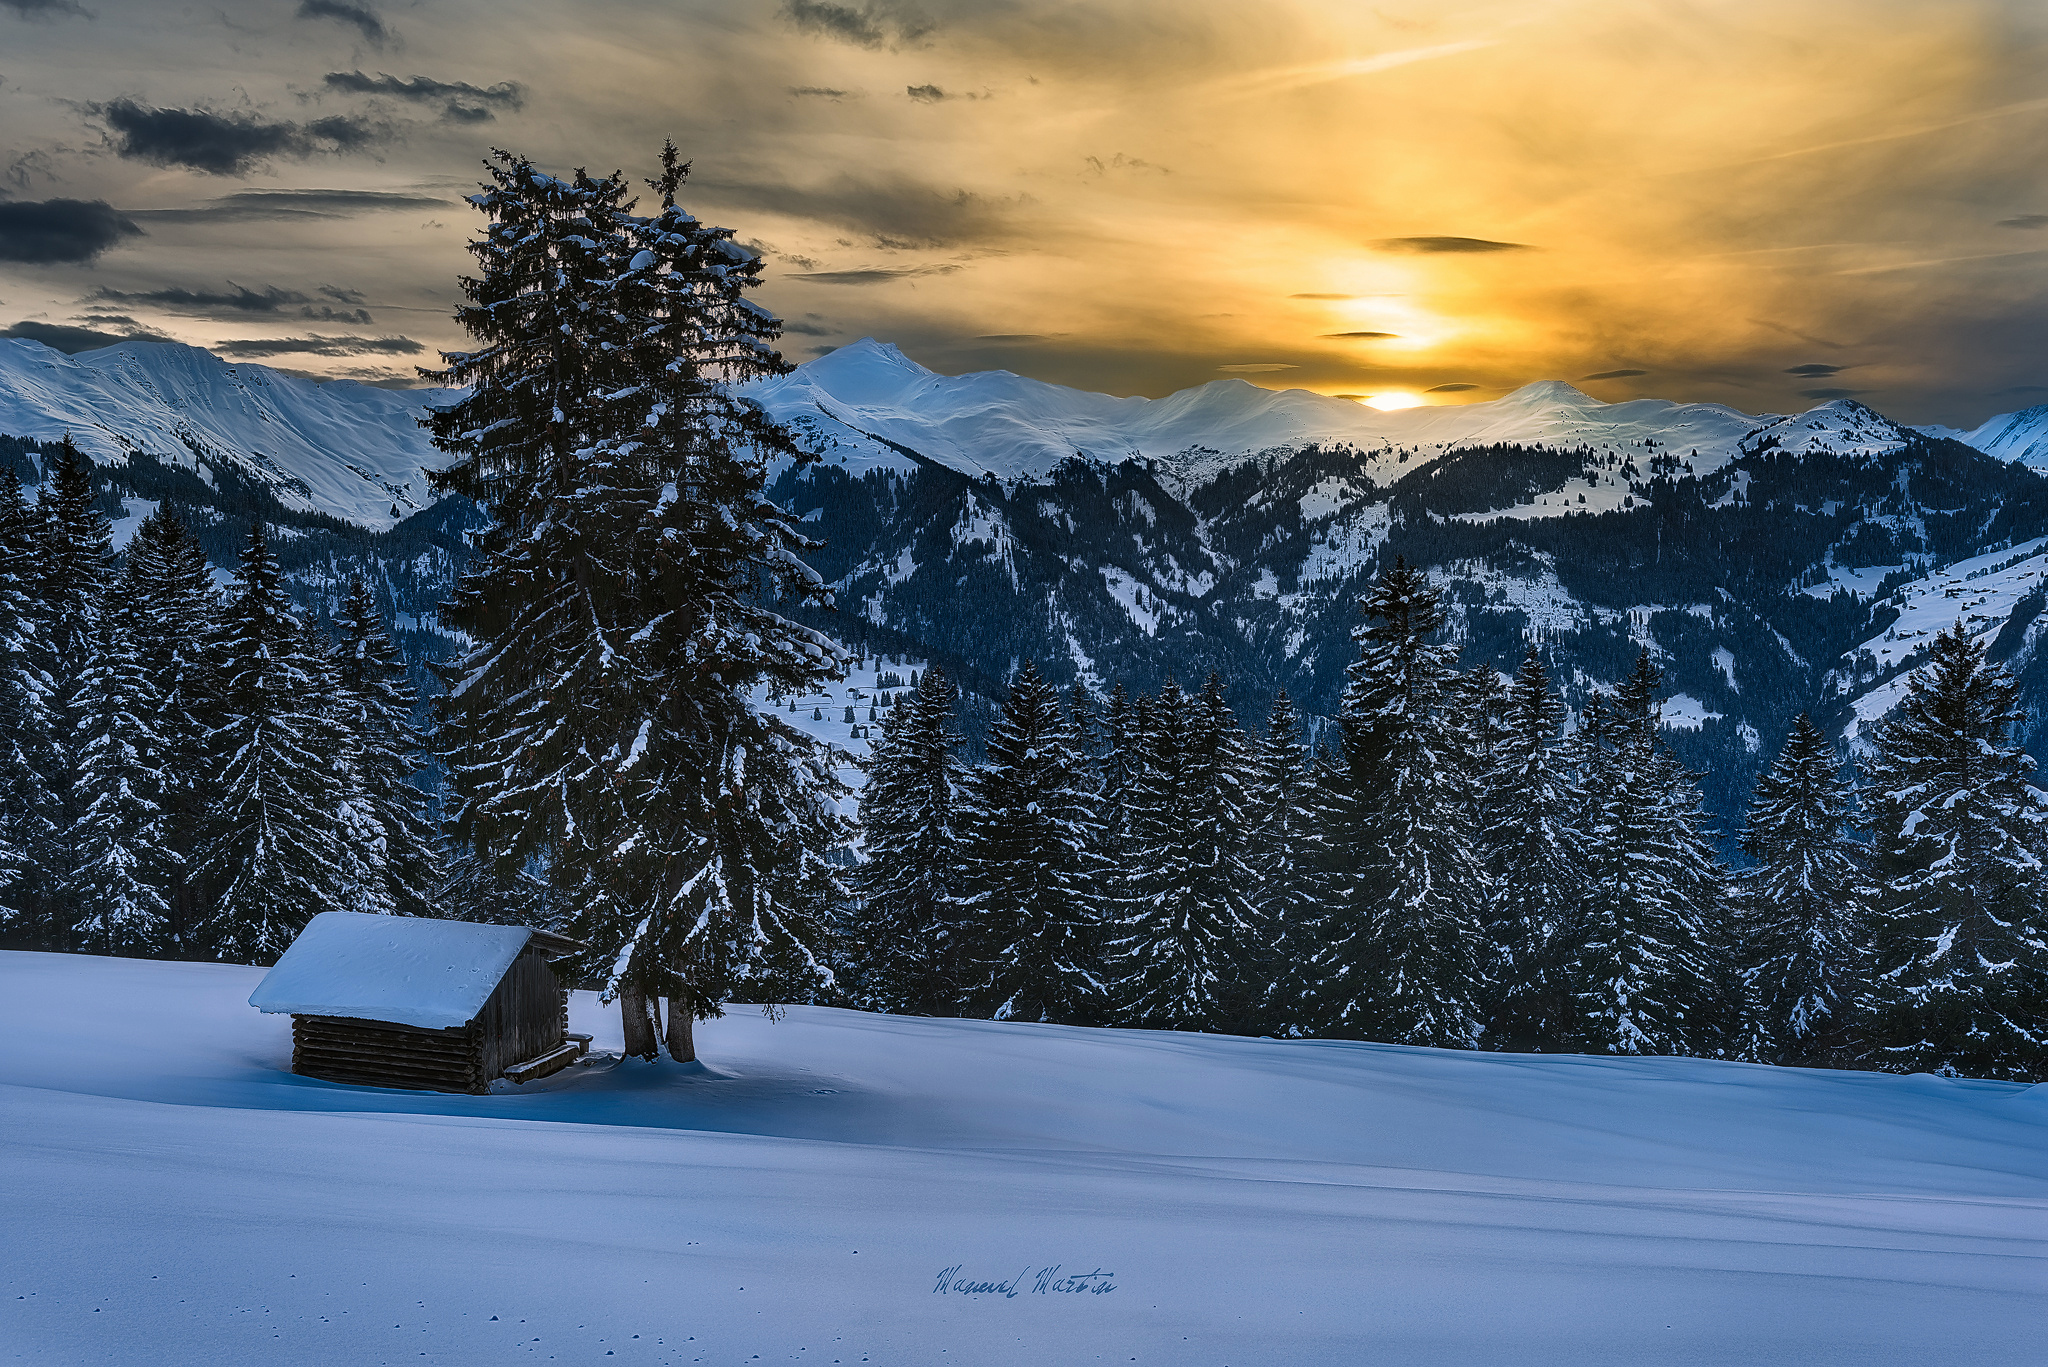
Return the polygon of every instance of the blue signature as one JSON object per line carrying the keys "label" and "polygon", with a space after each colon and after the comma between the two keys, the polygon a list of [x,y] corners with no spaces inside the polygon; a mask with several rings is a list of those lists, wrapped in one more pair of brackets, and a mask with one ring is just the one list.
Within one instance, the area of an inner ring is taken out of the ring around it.
{"label": "blue signature", "polygon": [[1074,1294],[1106,1294],[1116,1289],[1115,1273],[1098,1268],[1086,1273],[1064,1273],[1064,1265],[1053,1265],[1036,1269],[1028,1267],[1007,1280],[978,1280],[965,1275],[963,1264],[946,1268],[938,1274],[933,1290],[937,1295],[996,1296],[1013,1299],[1022,1291],[1045,1295]]}

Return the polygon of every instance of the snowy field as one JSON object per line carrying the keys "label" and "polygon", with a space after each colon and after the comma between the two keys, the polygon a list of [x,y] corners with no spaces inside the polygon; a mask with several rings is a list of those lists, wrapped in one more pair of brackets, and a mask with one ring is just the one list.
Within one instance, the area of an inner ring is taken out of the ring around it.
{"label": "snowy field", "polygon": [[[288,1024],[245,1005],[260,969],[0,953],[1,1362],[48,1364],[1096,1364],[1984,1364],[2042,1362],[2048,1310],[2048,1088],[1670,1060],[1597,1060],[921,1020],[803,1008],[774,1023],[746,1008],[699,1030],[707,1067],[601,1060],[506,1094],[472,1098],[345,1087],[290,1076]],[[616,1020],[579,995],[576,1025],[617,1049]]]}

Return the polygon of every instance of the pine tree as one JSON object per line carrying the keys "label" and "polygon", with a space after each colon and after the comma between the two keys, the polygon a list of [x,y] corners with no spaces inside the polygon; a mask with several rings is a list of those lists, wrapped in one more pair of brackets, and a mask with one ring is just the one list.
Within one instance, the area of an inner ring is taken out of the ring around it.
{"label": "pine tree", "polygon": [[1344,762],[1327,816],[1333,902],[1322,949],[1311,962],[1318,1030],[1327,1034],[1445,1047],[1472,1047],[1479,1036],[1482,997],[1479,920],[1485,899],[1484,877],[1475,852],[1458,739],[1445,715],[1458,649],[1428,641],[1445,623],[1438,595],[1421,572],[1397,560],[1360,604],[1370,623],[1356,632],[1362,655],[1350,668],[1339,715]]}
{"label": "pine tree", "polygon": [[24,501],[17,476],[10,470],[0,470],[0,924],[27,927],[48,890],[41,883],[39,858],[52,847],[60,817],[47,780],[58,769],[41,660],[45,657],[39,635],[42,537],[39,517]]}
{"label": "pine tree", "polygon": [[43,754],[49,767],[39,776],[47,795],[50,830],[48,841],[29,855],[42,870],[45,894],[33,918],[47,944],[68,945],[70,916],[62,904],[61,886],[81,857],[72,837],[80,831],[85,799],[80,783],[86,734],[86,676],[92,661],[111,560],[111,532],[106,516],[95,506],[90,464],[67,438],[50,461],[41,498],[40,613],[37,662],[48,719],[50,744]]}
{"label": "pine tree", "polygon": [[871,759],[868,783],[861,795],[861,816],[866,838],[866,858],[855,879],[866,912],[860,934],[865,944],[868,997],[883,1010],[931,1016],[959,1015],[972,968],[958,899],[963,867],[959,810],[966,773],[957,751],[963,740],[953,724],[957,694],[941,668],[934,665],[912,696],[892,711]]}
{"label": "pine tree", "polygon": [[362,869],[359,899],[369,906],[409,916],[434,913],[432,897],[441,879],[437,856],[422,810],[426,797],[412,782],[422,741],[411,720],[417,694],[386,630],[376,600],[360,579],[352,579],[337,622],[341,633],[334,652],[340,727],[348,750],[349,802],[358,809],[364,834],[356,856]]}
{"label": "pine tree", "polygon": [[358,909],[347,901],[341,805],[345,794],[335,766],[342,749],[327,662],[309,652],[306,631],[295,615],[259,522],[241,559],[236,589],[223,613],[220,663],[225,677],[223,722],[210,741],[224,767],[201,863],[213,904],[199,932],[208,953],[233,961],[268,961],[280,953],[313,915],[326,909]]}
{"label": "pine tree", "polygon": [[82,683],[78,819],[68,841],[77,861],[67,872],[65,891],[74,935],[83,947],[102,954],[156,954],[167,948],[171,908],[166,892],[183,857],[169,844],[163,804],[165,744],[150,725],[158,710],[151,682],[136,649],[135,629],[139,605],[125,595],[100,615],[95,653]]}
{"label": "pine tree", "polygon": [[1579,918],[1586,887],[1584,856],[1574,825],[1574,794],[1559,767],[1559,743],[1565,712],[1532,645],[1509,688],[1502,715],[1503,729],[1485,785],[1485,808],[1491,818],[1482,838],[1490,884],[1486,920],[1491,961],[1488,976],[1494,987],[1487,1035],[1494,1047],[1524,1050],[1548,1047],[1568,1026],[1572,938],[1569,927]]}
{"label": "pine tree", "polygon": [[163,745],[159,801],[163,808],[164,845],[181,856],[166,869],[169,916],[167,944],[180,946],[201,917],[201,889],[192,855],[202,848],[216,801],[219,776],[210,737],[224,724],[220,675],[213,649],[219,603],[210,564],[192,531],[161,507],[144,518],[126,548],[120,593],[135,609],[130,633],[156,709],[148,724]]}
{"label": "pine tree", "polygon": [[1884,883],[1875,938],[1875,982],[1865,1002],[1874,1057],[1886,1068],[2034,1081],[2048,1073],[2048,927],[2044,927],[2042,853],[2048,822],[2041,795],[2026,782],[2033,762],[2015,743],[2017,685],[1958,624],[1937,636],[1894,716],[1880,727],[1866,776],[1875,858]]}
{"label": "pine tree", "polygon": [[1841,763],[1823,734],[1804,713],[1797,718],[1775,763],[1757,781],[1741,848],[1754,862],[1741,877],[1742,903],[1747,922],[1747,970],[1760,1013],[1761,1056],[1768,1062],[1833,1065],[1845,1061],[1854,1002],[1865,981],[1872,892],[1864,870],[1865,850],[1853,835],[1849,788],[1841,774]]}
{"label": "pine tree", "polygon": [[1697,788],[1659,735],[1659,672],[1644,651],[1630,677],[1593,717],[1578,779],[1588,807],[1581,848],[1586,849],[1589,884],[1579,920],[1565,930],[1558,958],[1572,965],[1571,1021],[1561,1023],[1565,1046],[1589,1052],[1632,1054],[1716,1053],[1728,1026],[1716,991],[1722,981],[1708,952],[1706,919],[1721,900],[1718,873],[1698,805]]}
{"label": "pine tree", "polygon": [[1135,813],[1128,900],[1117,911],[1107,948],[1114,975],[1112,995],[1118,1020],[1156,1028],[1216,1031],[1240,1027],[1252,1017],[1255,1000],[1241,957],[1250,947],[1255,914],[1249,897],[1255,877],[1245,855],[1248,747],[1222,695],[1220,678],[1212,673],[1202,696],[1189,700],[1170,677],[1155,703],[1152,754]]}
{"label": "pine tree", "polygon": [[505,153],[475,204],[490,218],[458,318],[483,347],[451,356],[436,382],[469,387],[468,397],[431,417],[435,443],[458,458],[435,484],[483,503],[493,519],[446,618],[479,644],[453,668],[439,714],[459,844],[494,861],[501,882],[544,864],[577,936],[593,946],[583,965],[621,1002],[633,1052],[653,1054],[641,1000],[669,996],[669,1053],[694,1058],[690,1027],[735,993],[801,994],[823,974],[824,918],[841,895],[831,861],[849,835],[833,804],[842,790],[825,750],[754,697],[812,694],[841,671],[832,642],[772,612],[761,591],[829,602],[821,580],[795,554],[805,544],[788,516],[762,496],[770,462],[815,460],[734,387],[788,369],[771,345],[780,324],[743,297],[762,269],[724,230],[701,225],[674,202],[687,169],[667,148],[654,216],[632,216],[620,177],[556,179]]}
{"label": "pine tree", "polygon": [[1315,818],[1317,807],[1314,780],[1294,703],[1284,688],[1276,693],[1264,732],[1251,755],[1251,781],[1246,812],[1247,858],[1251,873],[1252,929],[1240,962],[1257,988],[1258,1029],[1272,1031],[1292,1024],[1295,988],[1292,966],[1315,953],[1322,906],[1321,855]]}
{"label": "pine tree", "polygon": [[972,1012],[994,1019],[1088,1024],[1100,1022],[1108,1006],[1102,967],[1100,926],[1094,896],[1098,832],[1074,750],[1074,739],[1056,690],[1027,662],[1012,681],[1009,698],[991,727],[986,744],[986,763],[972,776],[963,903],[973,920],[975,978],[968,997]]}

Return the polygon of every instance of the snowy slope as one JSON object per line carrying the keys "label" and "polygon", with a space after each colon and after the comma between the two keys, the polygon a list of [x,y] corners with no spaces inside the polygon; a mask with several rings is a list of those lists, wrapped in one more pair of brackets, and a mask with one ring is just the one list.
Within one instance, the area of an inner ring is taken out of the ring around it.
{"label": "snowy slope", "polygon": [[1963,442],[2002,460],[2017,461],[2035,468],[2048,468],[2048,404],[2012,413],[1995,416],[1976,429],[1957,438]]}
{"label": "snowy slope", "polygon": [[2013,1363],[2038,1360],[2048,1282],[2048,1092],[2021,1086],[1663,1059],[1540,1057],[916,1019],[797,1007],[776,1023],[745,1007],[699,1030],[705,1065],[617,1063],[617,1017],[577,994],[572,1025],[597,1035],[595,1063],[483,1098],[336,1086],[289,1075],[289,1027],[242,1004],[261,969],[0,954],[0,1170],[10,1237],[0,1241],[0,1342],[22,1363],[261,1363],[901,1364],[1454,1365]]}
{"label": "snowy slope", "polygon": [[893,346],[870,338],[838,350],[751,390],[779,418],[807,432],[830,462],[856,474],[870,468],[909,468],[903,448],[972,475],[991,474],[1006,480],[1038,476],[1074,455],[1112,463],[1128,458],[1156,460],[1175,484],[1193,484],[1250,455],[1309,445],[1354,446],[1368,456],[1366,471],[1383,481],[1392,478],[1391,451],[1436,452],[1469,445],[1515,443],[1639,453],[1649,442],[1689,460],[1703,477],[1742,453],[1772,442],[1793,453],[1825,448],[1843,454],[1883,454],[1904,445],[1904,431],[1860,404],[1837,400],[1798,416],[1748,415],[1721,405],[1648,400],[1605,404],[1559,381],[1537,382],[1495,401],[1380,412],[1353,401],[1298,390],[1272,391],[1239,379],[1217,381],[1156,400],[1114,397],[1055,386],[999,371],[947,377],[923,368]]}
{"label": "snowy slope", "polygon": [[131,452],[143,452],[169,464],[198,469],[198,455],[227,462],[273,491],[287,508],[320,511],[380,530],[393,525],[392,508],[404,517],[433,501],[422,472],[445,465],[449,458],[432,447],[417,420],[431,403],[448,401],[451,390],[392,391],[347,381],[320,383],[255,365],[231,364],[204,350],[176,344],[132,342],[69,356],[29,340],[0,340],[0,434],[51,441],[69,434],[85,453],[102,466],[123,464]]}

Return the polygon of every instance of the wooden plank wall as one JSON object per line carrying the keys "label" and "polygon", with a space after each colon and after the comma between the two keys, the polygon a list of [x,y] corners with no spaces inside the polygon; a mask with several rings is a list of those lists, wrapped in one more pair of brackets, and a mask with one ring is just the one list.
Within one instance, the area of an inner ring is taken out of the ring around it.
{"label": "wooden plank wall", "polygon": [[566,1043],[568,992],[541,950],[530,945],[516,959],[475,1020],[481,1034],[481,1062],[486,1080],[499,1077],[508,1067],[540,1057]]}

